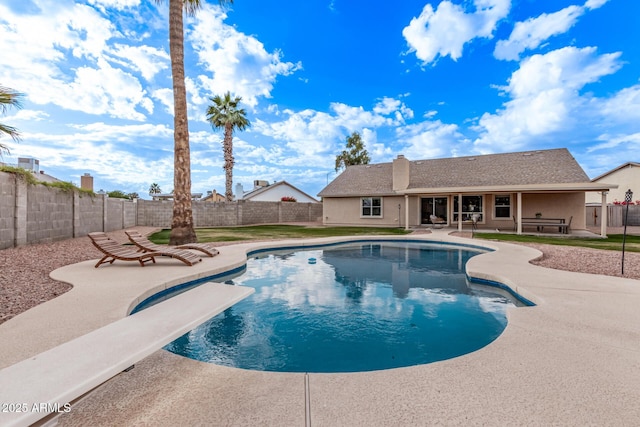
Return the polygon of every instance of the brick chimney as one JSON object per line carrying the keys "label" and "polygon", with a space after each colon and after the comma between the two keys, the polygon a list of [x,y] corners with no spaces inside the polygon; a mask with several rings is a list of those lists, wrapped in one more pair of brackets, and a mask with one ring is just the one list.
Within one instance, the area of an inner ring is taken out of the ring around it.
{"label": "brick chimney", "polygon": [[85,173],[81,178],[81,188],[87,190],[93,191],[93,178],[89,173]]}
{"label": "brick chimney", "polygon": [[395,191],[404,190],[408,188],[409,184],[410,162],[402,155],[398,155],[396,159],[393,160],[393,190]]}

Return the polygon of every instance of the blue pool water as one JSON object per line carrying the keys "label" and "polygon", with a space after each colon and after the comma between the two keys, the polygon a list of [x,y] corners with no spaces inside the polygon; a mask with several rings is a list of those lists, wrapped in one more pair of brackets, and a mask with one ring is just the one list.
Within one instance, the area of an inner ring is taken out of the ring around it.
{"label": "blue pool water", "polygon": [[377,370],[416,365],[452,358],[480,349],[498,337],[507,325],[505,309],[517,303],[506,293],[494,288],[468,283],[464,270],[467,260],[482,251],[445,245],[402,242],[348,244],[312,250],[290,250],[258,254],[248,260],[246,271],[237,277],[227,278],[227,283],[255,287],[256,293],[165,347],[170,351],[197,360],[246,369],[291,372],[349,372]]}

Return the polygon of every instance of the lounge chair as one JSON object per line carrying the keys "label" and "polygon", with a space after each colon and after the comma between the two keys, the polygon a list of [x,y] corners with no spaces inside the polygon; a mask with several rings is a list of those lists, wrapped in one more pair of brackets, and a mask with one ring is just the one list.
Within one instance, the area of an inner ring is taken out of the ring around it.
{"label": "lounge chair", "polygon": [[167,248],[166,250],[141,253],[133,249],[122,245],[116,241],[110,238],[103,232],[93,232],[88,235],[95,247],[106,255],[95,264],[95,269],[104,263],[108,263],[112,264],[115,260],[130,261],[138,261],[142,267],[146,262],[151,261],[155,264],[155,257],[160,256],[166,256],[174,258],[190,266],[201,261],[201,258],[189,251],[176,249],[174,250]]}
{"label": "lounge chair", "polygon": [[205,243],[191,243],[175,246],[168,247],[170,246],[156,244],[152,242],[146,237],[135,230],[125,232],[131,242],[139,248],[139,251],[148,252],[161,251],[168,248],[183,249],[189,249],[199,251],[210,257],[213,257],[219,254],[218,250],[209,244]]}
{"label": "lounge chair", "polygon": [[431,222],[434,226],[434,228],[442,228],[447,223],[446,220],[443,219],[433,214],[429,216]]}

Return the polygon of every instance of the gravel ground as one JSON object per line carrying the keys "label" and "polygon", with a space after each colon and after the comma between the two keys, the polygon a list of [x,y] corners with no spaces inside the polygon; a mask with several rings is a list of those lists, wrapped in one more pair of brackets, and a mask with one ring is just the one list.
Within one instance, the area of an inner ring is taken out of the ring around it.
{"label": "gravel ground", "polygon": [[[52,280],[49,276],[50,272],[62,266],[86,260],[99,259],[102,255],[91,243],[87,236],[50,243],[24,246],[0,250],[0,324],[28,309],[61,295],[71,289],[72,285]],[[532,263],[545,267],[570,271],[613,276],[621,276],[621,254],[617,251],[609,251],[563,246],[532,244],[525,244],[543,252],[543,256]],[[640,253],[627,252],[625,256],[625,278],[640,279]],[[108,233],[113,238],[122,242],[127,242],[124,230]],[[150,227],[136,227],[141,233],[146,234],[155,230]],[[622,230],[610,229],[609,234],[621,234]],[[634,227],[638,229],[627,232],[636,234],[640,233],[640,227]],[[462,237],[471,237],[471,233],[462,233]],[[222,246],[239,242],[218,243]]]}

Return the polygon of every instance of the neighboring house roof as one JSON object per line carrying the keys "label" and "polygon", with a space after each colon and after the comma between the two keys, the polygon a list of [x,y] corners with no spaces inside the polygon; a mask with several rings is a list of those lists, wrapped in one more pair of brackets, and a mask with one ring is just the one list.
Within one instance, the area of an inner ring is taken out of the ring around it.
{"label": "neighboring house roof", "polygon": [[[283,180],[270,185],[257,188],[251,191],[247,192],[242,195],[242,200],[250,200],[264,193],[273,191],[279,187],[288,187],[295,191],[316,202],[317,200],[303,191]],[[290,195],[294,197],[298,195],[294,194]],[[278,196],[278,201],[280,198]]]}
{"label": "neighboring house roof", "polygon": [[212,192],[208,192],[208,194],[199,200],[204,201],[209,201],[218,202],[225,201],[226,199],[224,194],[216,193],[218,192],[214,189]]}
{"label": "neighboring house roof", "polygon": [[518,192],[545,188],[551,191],[572,189],[577,190],[595,189],[597,185],[593,183],[566,148],[557,149],[437,159],[409,161],[409,185],[405,190],[393,191],[393,163],[349,166],[318,194],[322,197],[344,197],[364,195],[391,195],[441,191],[453,192],[457,190],[479,188],[489,191],[505,191],[509,188],[518,188]]}
{"label": "neighboring house roof", "polygon": [[627,167],[640,167],[640,163],[634,162],[627,162],[597,177],[592,180],[593,182],[597,182],[606,177],[618,171]]}
{"label": "neighboring house roof", "polygon": [[52,176],[45,173],[43,172],[45,171],[41,171],[38,173],[34,173],[34,177],[39,181],[50,183],[60,182],[62,181]]}
{"label": "neighboring house roof", "polygon": [[[173,200],[174,198],[174,194],[172,193],[157,193],[151,195],[153,200]],[[192,200],[196,200],[201,198],[202,197],[202,193],[191,193],[191,196]]]}

